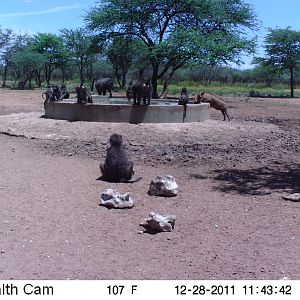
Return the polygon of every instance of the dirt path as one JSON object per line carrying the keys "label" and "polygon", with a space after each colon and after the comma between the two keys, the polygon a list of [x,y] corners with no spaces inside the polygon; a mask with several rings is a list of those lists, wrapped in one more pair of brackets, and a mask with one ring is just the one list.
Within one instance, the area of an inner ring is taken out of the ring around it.
{"label": "dirt path", "polygon": [[[220,112],[212,111],[212,120],[201,123],[179,124],[142,124],[138,125],[107,123],[68,122],[41,118],[43,111],[40,91],[21,92],[0,89],[0,160],[1,166],[0,189],[0,279],[252,279],[300,279],[300,236],[300,203],[284,201],[281,195],[300,191],[300,101],[287,99],[267,99],[225,98],[231,105],[230,113],[233,122],[223,122]],[[134,160],[137,175],[144,178],[135,184],[112,184],[96,180],[99,175],[99,164],[104,158],[108,138],[113,131],[122,134],[130,157]],[[154,235],[141,234],[139,224],[152,211],[164,214],[175,214],[177,218],[174,232]],[[179,196],[170,199],[151,197],[147,193],[151,179],[164,174],[172,174],[179,185]],[[100,193],[111,187],[121,192],[130,192],[135,202],[134,208],[129,210],[109,210],[99,206]]]}

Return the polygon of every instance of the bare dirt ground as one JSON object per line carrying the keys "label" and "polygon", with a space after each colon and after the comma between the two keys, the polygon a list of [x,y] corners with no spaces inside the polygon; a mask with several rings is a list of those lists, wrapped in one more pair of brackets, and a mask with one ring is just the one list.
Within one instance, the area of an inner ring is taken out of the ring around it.
{"label": "bare dirt ground", "polygon": [[[300,279],[300,202],[292,202],[281,199],[283,195],[300,191],[300,99],[269,99],[224,97],[230,105],[231,122],[223,122],[220,111],[211,111],[211,120],[200,123],[176,124],[133,124],[71,122],[43,118],[43,102],[40,91],[15,91],[0,89],[0,158],[1,166],[0,189],[0,279],[282,279]],[[99,164],[104,160],[108,138],[114,132],[123,136],[129,156],[135,163],[136,175],[144,178],[135,184],[116,184],[95,180],[100,176]],[[140,231],[139,223],[152,211],[162,214],[175,214],[177,218],[174,232],[151,235]],[[99,206],[100,193],[110,187],[122,193],[130,192],[136,205],[130,210],[110,210]],[[179,186],[179,195],[173,198],[151,197],[147,193],[151,179],[167,174],[173,175]]]}

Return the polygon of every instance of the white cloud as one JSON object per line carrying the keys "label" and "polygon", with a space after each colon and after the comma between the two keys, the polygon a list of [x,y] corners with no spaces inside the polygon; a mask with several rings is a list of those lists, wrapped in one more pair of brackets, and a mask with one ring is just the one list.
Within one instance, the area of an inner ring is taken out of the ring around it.
{"label": "white cloud", "polygon": [[[34,11],[22,12],[18,12],[10,13],[0,14],[0,18],[9,18],[26,16],[41,15],[57,13],[62,12],[69,10],[77,9],[81,7],[79,4],[75,4],[77,5],[67,6],[60,6],[44,10]],[[29,0],[25,0],[27,1]]]}

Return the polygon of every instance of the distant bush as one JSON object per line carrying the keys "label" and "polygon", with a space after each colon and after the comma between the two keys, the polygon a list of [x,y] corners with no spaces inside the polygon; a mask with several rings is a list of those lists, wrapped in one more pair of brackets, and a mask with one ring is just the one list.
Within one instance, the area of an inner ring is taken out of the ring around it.
{"label": "distant bush", "polygon": [[251,90],[249,94],[250,97],[260,97],[261,95],[258,91],[254,90]]}
{"label": "distant bush", "polygon": [[[198,93],[203,92],[213,93],[219,95],[243,96],[254,97],[289,97],[289,90],[287,85],[283,84],[278,84],[271,87],[267,87],[263,85],[259,84],[247,83],[233,84],[223,84],[219,82],[211,82],[208,84],[203,84],[199,82],[191,81],[181,81],[174,84],[170,84],[168,88],[168,95],[175,95],[179,96],[182,87],[186,87],[191,97],[192,96]],[[300,90],[295,90],[295,96],[300,97]],[[162,89],[162,85],[158,85],[158,94]]]}

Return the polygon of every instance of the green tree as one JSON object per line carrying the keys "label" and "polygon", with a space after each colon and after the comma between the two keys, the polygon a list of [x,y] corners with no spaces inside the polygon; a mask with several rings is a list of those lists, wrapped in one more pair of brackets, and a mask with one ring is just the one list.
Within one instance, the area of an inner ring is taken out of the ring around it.
{"label": "green tree", "polygon": [[64,46],[62,38],[56,35],[48,33],[39,33],[34,36],[30,44],[31,50],[38,53],[45,55],[47,59],[44,64],[44,68],[46,81],[49,86],[50,83],[51,75],[53,71],[61,66],[68,58],[67,52]]}
{"label": "green tree", "polygon": [[8,68],[9,56],[8,52],[9,53],[8,49],[10,48],[11,40],[13,39],[14,35],[13,31],[10,29],[2,29],[0,26],[0,46],[1,60],[4,67],[3,70],[3,82],[2,87],[5,87],[6,85],[6,80]]}
{"label": "green tree", "polygon": [[135,48],[137,43],[133,40],[129,38],[123,37],[115,37],[112,42],[106,50],[106,54],[113,67],[114,73],[117,79],[118,83],[121,88],[124,88],[126,84],[126,76],[134,60],[136,53]]}
{"label": "green tree", "polygon": [[84,74],[88,71],[88,67],[91,67],[95,59],[95,55],[93,47],[92,38],[85,29],[81,28],[76,29],[65,29],[61,30],[61,36],[72,60],[79,69],[80,80],[80,84],[84,84]]}
{"label": "green tree", "polygon": [[290,94],[293,99],[294,95],[294,73],[297,67],[300,63],[300,32],[293,30],[289,27],[283,29],[273,29],[269,28],[269,32],[266,36],[264,43],[265,43],[264,47],[265,49],[266,55],[263,59],[259,57],[254,59],[254,63],[259,64],[263,66],[270,66],[278,70],[283,71],[288,70],[290,75]]}
{"label": "green tree", "polygon": [[264,83],[267,87],[271,87],[272,83],[273,83],[277,80],[278,81],[280,76],[278,75],[280,75],[277,69],[270,65],[259,65],[253,69],[248,71],[249,75],[249,81],[251,82]]}
{"label": "green tree", "polygon": [[5,46],[6,44],[10,42],[11,38],[11,37],[13,33],[12,29],[4,28],[3,30],[0,25],[0,51],[1,49],[1,48]]}
{"label": "green tree", "polygon": [[12,56],[11,61],[12,59],[12,65],[15,71],[16,76],[19,80],[19,82],[18,87],[22,89],[26,88],[27,87],[31,88],[31,81],[36,71],[42,68],[47,58],[42,54],[37,53],[30,50],[21,50],[13,53]]}
{"label": "green tree", "polygon": [[241,0],[162,0],[158,1],[134,0],[128,1],[120,0],[104,1],[99,2],[97,7],[91,9],[85,17],[87,27],[103,38],[110,39],[116,36],[128,36],[143,42],[144,46],[148,51],[147,55],[148,63],[152,68],[153,97],[157,97],[157,80],[163,78],[169,79],[173,76],[174,72],[189,62],[200,64],[206,63],[213,64],[237,61],[240,54],[244,51],[249,52],[253,51],[254,41],[246,37],[245,29],[254,28],[256,24],[256,18],[250,5]]}
{"label": "green tree", "polygon": [[9,53],[8,49],[10,48],[11,42],[14,37],[14,34],[12,30],[10,29],[2,29],[0,26],[0,51],[2,63],[4,67],[3,76],[3,82],[2,87],[5,87],[6,85],[6,80],[8,67],[9,57],[8,53]]}
{"label": "green tree", "polygon": [[17,51],[24,50],[27,45],[29,40],[29,36],[26,34],[16,34],[12,31],[7,31],[7,36],[6,43],[3,45],[1,54],[1,58],[3,65],[3,78],[2,87],[6,87],[6,82],[7,78],[8,70],[11,64],[11,59],[13,54]]}

